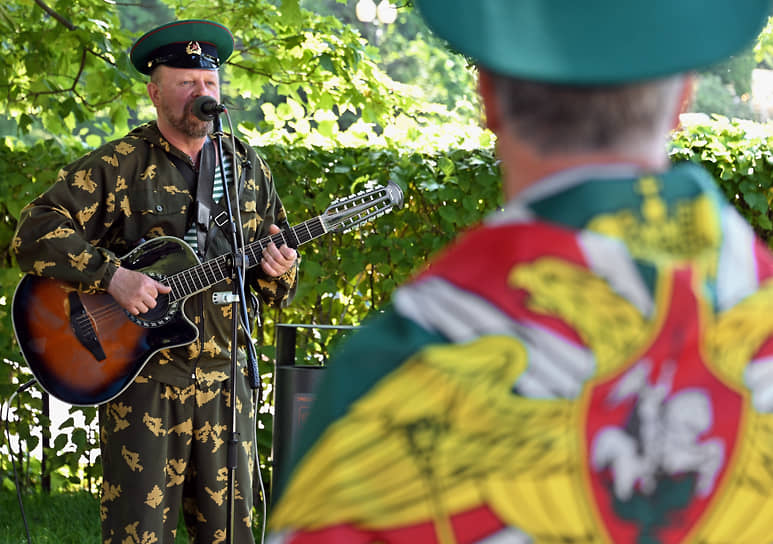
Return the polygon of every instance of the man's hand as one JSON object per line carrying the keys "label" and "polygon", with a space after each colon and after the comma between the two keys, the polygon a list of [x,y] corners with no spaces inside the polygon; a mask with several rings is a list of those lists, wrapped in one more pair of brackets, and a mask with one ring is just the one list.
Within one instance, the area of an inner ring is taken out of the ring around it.
{"label": "man's hand", "polygon": [[111,280],[107,291],[123,308],[133,315],[144,313],[156,306],[156,299],[159,294],[169,293],[172,288],[153,279],[145,274],[125,268],[119,267],[114,274]]}
{"label": "man's hand", "polygon": [[[273,242],[262,252],[261,267],[269,276],[276,277],[280,276],[289,270],[293,265],[297,258],[297,252],[292,248],[286,245],[282,245],[278,248]],[[269,229],[271,235],[279,233],[280,229],[277,225],[272,224]]]}

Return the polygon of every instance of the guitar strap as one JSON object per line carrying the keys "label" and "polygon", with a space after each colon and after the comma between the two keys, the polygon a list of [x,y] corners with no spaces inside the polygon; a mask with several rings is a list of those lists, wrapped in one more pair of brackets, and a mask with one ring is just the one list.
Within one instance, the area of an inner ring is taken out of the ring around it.
{"label": "guitar strap", "polygon": [[213,191],[215,168],[215,152],[214,143],[208,139],[201,150],[198,177],[189,164],[170,152],[168,156],[185,179],[189,190],[194,196],[192,209],[187,222],[186,230],[194,223],[196,227],[197,239],[197,251],[202,259],[206,253],[207,234],[209,229],[209,220],[213,211],[218,213],[222,210],[221,206],[213,202],[212,195]]}
{"label": "guitar strap", "polygon": [[195,211],[195,220],[197,236],[197,247],[199,255],[203,257],[206,253],[206,244],[210,218],[214,205],[212,198],[214,181],[215,163],[215,154],[214,143],[208,138],[201,151],[198,177],[196,186]]}

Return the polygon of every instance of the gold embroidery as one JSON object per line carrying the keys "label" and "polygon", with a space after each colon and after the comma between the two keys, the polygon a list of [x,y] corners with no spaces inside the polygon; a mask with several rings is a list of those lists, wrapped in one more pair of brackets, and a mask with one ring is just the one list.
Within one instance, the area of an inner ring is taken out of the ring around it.
{"label": "gold embroidery", "polygon": [[193,419],[189,418],[185,421],[180,423],[181,424],[176,425],[169,429],[169,434],[174,433],[179,436],[186,435],[192,436],[192,420]]}
{"label": "gold embroidery", "polygon": [[648,332],[647,321],[635,306],[621,296],[602,278],[595,275],[592,271],[560,259],[546,257],[513,268],[508,277],[508,285],[514,288],[522,288],[529,292],[529,307],[535,312],[557,316],[571,325],[596,355],[599,373],[604,373],[624,363],[630,351],[639,347],[642,337]]}
{"label": "gold embroidery", "polygon": [[210,498],[219,506],[222,506],[224,499],[224,495],[228,487],[225,487],[218,492],[212,491],[209,487],[205,487],[205,491],[209,494]]}
{"label": "gold embroidery", "polygon": [[135,150],[135,147],[130,144],[126,142],[119,142],[115,147],[115,151],[125,156],[129,154]]}
{"label": "gold embroidery", "polygon": [[201,369],[197,367],[196,370],[196,377],[197,381],[204,384],[208,386],[218,382],[222,382],[226,380],[228,376],[225,372],[217,370],[206,372]]}
{"label": "gold embroidery", "polygon": [[78,171],[74,174],[73,181],[73,185],[78,188],[85,190],[89,193],[93,193],[98,185],[91,179],[92,173],[92,169],[87,170],[82,170]]}
{"label": "gold embroidery", "polygon": [[69,219],[72,219],[72,215],[69,210],[61,206],[55,206],[54,209],[59,213],[65,217]]}
{"label": "gold embroidery", "polygon": [[49,261],[36,261],[33,265],[33,269],[36,275],[43,275],[43,271],[47,268],[55,266],[55,262]]}
{"label": "gold embroidery", "polygon": [[248,230],[256,231],[257,229],[259,219],[257,216],[245,222],[244,223],[244,228]]}
{"label": "gold embroidery", "polygon": [[79,271],[85,270],[86,266],[91,259],[91,255],[85,250],[78,255],[68,253],[70,265]]}
{"label": "gold embroidery", "polygon": [[154,418],[149,415],[146,411],[143,417],[143,422],[150,431],[156,436],[163,436],[167,434],[166,430],[162,426],[162,418]]}
{"label": "gold embroidery", "polygon": [[139,462],[140,456],[138,452],[132,452],[124,445],[122,447],[121,454],[129,468],[134,472],[142,472],[143,466]]}
{"label": "gold embroidery", "polygon": [[62,227],[57,227],[56,229],[42,236],[39,240],[56,239],[60,239],[67,238],[75,232],[74,229]]}
{"label": "gold embroidery", "polygon": [[125,417],[132,412],[133,408],[121,402],[117,403],[109,403],[107,407],[108,416],[113,418],[115,422],[114,431],[118,431],[129,427],[129,424]]}
{"label": "gold embroidery", "polygon": [[686,199],[670,206],[661,198],[659,181],[652,177],[644,177],[638,181],[636,189],[642,196],[643,200],[638,216],[630,210],[625,210],[615,213],[597,216],[589,222],[588,229],[607,235],[623,239],[633,256],[670,262],[676,259],[693,260],[698,263],[702,275],[711,278],[715,277],[721,234],[711,200],[705,195],[688,200]]}
{"label": "gold embroidery", "polygon": [[132,214],[130,206],[128,197],[124,196],[122,200],[120,202],[120,207],[125,216],[130,217]]}
{"label": "gold embroidery", "polygon": [[106,155],[101,157],[103,161],[110,165],[116,168],[119,164],[118,160],[115,154],[111,156],[106,156]]}
{"label": "gold embroidery", "polygon": [[188,358],[191,360],[195,359],[199,356],[200,352],[200,341],[197,339],[196,341],[188,345]]}
{"label": "gold embroidery", "polygon": [[156,508],[162,503],[163,499],[163,493],[161,489],[157,485],[153,487],[150,493],[148,493],[145,503],[152,508]]}
{"label": "gold embroidery", "polygon": [[267,164],[261,159],[259,157],[260,166],[264,176],[265,177],[267,181],[271,179],[271,174]]}
{"label": "gold embroidery", "polygon": [[217,396],[217,392],[204,392],[200,390],[196,392],[196,400],[197,406],[201,407],[211,401]]}
{"label": "gold embroidery", "polygon": [[184,459],[172,459],[168,462],[165,470],[169,478],[167,485],[167,487],[172,487],[177,485],[181,485],[184,481],[185,472],[187,465]]}
{"label": "gold embroidery", "polygon": [[96,202],[91,206],[84,208],[75,215],[80,224],[85,227],[85,225],[95,213],[100,203]]}
{"label": "gold embroidery", "polygon": [[189,192],[186,190],[184,190],[177,187],[173,185],[168,185],[163,187],[163,188],[167,193],[174,194],[183,194]]}
{"label": "gold embroidery", "polygon": [[[213,357],[214,357],[218,354],[220,350],[213,335],[203,346],[203,352]],[[230,304],[229,307],[230,309]]]}
{"label": "gold embroidery", "polygon": [[103,482],[102,491],[102,495],[101,502],[103,503],[112,501],[120,497],[122,493],[122,489],[120,484],[114,485],[108,482]]}
{"label": "gold embroidery", "polygon": [[147,180],[152,179],[154,178],[156,173],[157,165],[151,165],[140,175],[140,179],[144,181]]}

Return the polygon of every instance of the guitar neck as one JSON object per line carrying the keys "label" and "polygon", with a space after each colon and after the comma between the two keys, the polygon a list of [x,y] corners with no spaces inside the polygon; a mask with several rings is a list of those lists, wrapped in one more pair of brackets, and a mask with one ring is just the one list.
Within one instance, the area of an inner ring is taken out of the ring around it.
{"label": "guitar neck", "polygon": [[[171,299],[175,301],[186,298],[194,294],[205,290],[211,286],[231,277],[233,272],[231,255],[222,255],[198,265],[168,276],[164,282],[172,288]],[[284,244],[294,248],[313,240],[323,235],[328,231],[321,215],[288,229],[249,244],[245,248],[244,253],[245,265],[247,269],[253,268],[259,264],[264,250],[273,242],[277,246]]]}

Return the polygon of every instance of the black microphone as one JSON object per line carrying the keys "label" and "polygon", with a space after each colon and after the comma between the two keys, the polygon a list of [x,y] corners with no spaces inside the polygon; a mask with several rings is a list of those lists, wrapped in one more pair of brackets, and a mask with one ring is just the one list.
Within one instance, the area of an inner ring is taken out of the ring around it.
{"label": "black microphone", "polygon": [[216,100],[210,96],[203,95],[196,98],[192,106],[192,111],[195,116],[201,120],[206,121],[213,120],[219,114],[225,111],[226,107],[222,104],[218,104]]}

